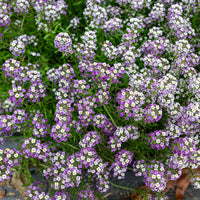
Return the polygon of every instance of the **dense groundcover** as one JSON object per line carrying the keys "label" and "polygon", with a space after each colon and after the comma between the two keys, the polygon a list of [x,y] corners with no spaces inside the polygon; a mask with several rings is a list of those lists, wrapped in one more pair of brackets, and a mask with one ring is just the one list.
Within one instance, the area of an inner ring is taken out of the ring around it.
{"label": "dense groundcover", "polygon": [[[191,172],[190,177],[194,188],[200,189],[200,175],[192,172],[200,167],[200,148],[199,144],[200,122],[200,75],[199,0],[189,0],[151,0],[56,0],[0,0],[0,145],[13,136],[13,132],[20,132],[24,135],[23,143],[19,148],[6,150],[0,149],[0,182],[11,178],[17,171],[25,176],[28,197],[33,200],[42,199],[50,200],[67,199],[93,200],[102,199],[103,193],[109,190],[111,178],[125,179],[127,170],[131,170],[135,175],[144,177],[144,183],[154,192],[154,196],[142,198],[167,200],[167,196],[163,193],[169,180],[176,180],[182,175],[182,170],[188,168]],[[48,193],[44,190],[43,183],[34,184],[29,169],[30,165],[36,167],[51,184]]]}

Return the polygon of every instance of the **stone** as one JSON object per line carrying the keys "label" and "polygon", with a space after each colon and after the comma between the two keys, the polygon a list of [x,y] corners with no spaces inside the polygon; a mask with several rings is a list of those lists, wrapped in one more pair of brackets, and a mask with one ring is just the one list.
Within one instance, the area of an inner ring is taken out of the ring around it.
{"label": "stone", "polygon": [[0,190],[0,199],[3,199],[5,196],[5,190],[1,189],[3,190]]}
{"label": "stone", "polygon": [[9,192],[11,191],[7,192],[6,191],[6,196],[16,197],[14,196],[16,196],[15,192]]}

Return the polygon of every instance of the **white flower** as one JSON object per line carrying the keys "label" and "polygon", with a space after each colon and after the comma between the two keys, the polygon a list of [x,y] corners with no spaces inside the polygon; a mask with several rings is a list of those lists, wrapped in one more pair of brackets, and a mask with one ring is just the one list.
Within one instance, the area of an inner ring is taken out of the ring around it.
{"label": "white flower", "polygon": [[37,141],[35,139],[31,139],[31,143],[35,143]]}
{"label": "white flower", "polygon": [[160,139],[156,139],[156,143],[160,143]]}

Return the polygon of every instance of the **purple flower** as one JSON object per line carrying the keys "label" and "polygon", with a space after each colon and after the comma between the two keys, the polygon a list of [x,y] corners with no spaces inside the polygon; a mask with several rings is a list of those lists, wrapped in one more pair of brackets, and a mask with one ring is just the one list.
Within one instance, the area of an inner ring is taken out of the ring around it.
{"label": "purple flower", "polygon": [[72,41],[68,33],[61,33],[63,32],[59,33],[60,34],[56,35],[54,42],[56,48],[60,48],[59,49],[60,52],[65,52],[65,54],[70,53],[72,53],[72,48],[71,50],[72,42]]}

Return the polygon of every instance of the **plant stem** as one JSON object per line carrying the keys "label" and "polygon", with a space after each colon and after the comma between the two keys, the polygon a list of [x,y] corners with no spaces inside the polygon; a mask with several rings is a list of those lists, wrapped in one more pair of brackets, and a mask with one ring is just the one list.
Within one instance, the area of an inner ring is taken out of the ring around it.
{"label": "plant stem", "polygon": [[68,143],[67,145],[73,148],[73,149],[80,150],[79,148],[75,147],[72,145]]}
{"label": "plant stem", "polygon": [[22,31],[25,19],[25,16],[24,16],[21,23],[20,32],[22,33],[24,31]]}
{"label": "plant stem", "polygon": [[117,185],[111,182],[110,183],[110,184],[118,188],[129,190],[134,191],[136,190],[134,189],[122,186]]}
{"label": "plant stem", "polygon": [[103,104],[103,106],[107,113],[111,119],[111,120],[117,129],[117,124],[116,126],[115,122],[109,112],[105,104]]}
{"label": "plant stem", "polygon": [[95,126],[93,124],[93,126],[95,130],[95,132],[98,132]]}

